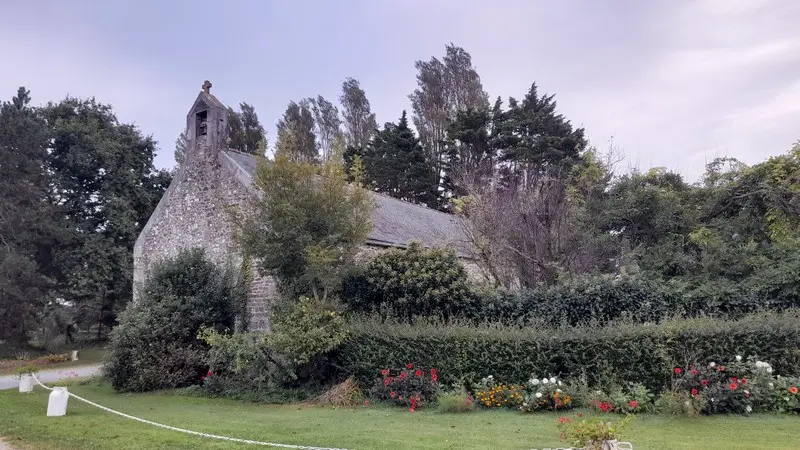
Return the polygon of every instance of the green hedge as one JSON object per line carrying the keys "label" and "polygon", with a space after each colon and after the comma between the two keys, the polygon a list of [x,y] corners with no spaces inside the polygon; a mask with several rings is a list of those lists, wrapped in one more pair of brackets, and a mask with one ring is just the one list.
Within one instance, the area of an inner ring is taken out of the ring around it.
{"label": "green hedge", "polygon": [[354,375],[366,386],[377,376],[379,369],[396,367],[407,362],[438,369],[442,383],[473,382],[491,374],[496,379],[511,383],[524,382],[532,375],[543,376],[576,377],[585,375],[590,384],[607,384],[621,381],[638,382],[657,392],[662,391],[669,381],[672,369],[677,365],[729,359],[734,355],[753,355],[772,363],[777,373],[800,374],[800,311],[788,311],[783,313],[759,313],[733,321],[705,318],[668,321],[658,324],[618,324],[613,326],[552,329],[544,326],[517,327],[426,324],[409,324],[386,323],[370,318],[352,318],[351,334],[341,348],[337,360],[339,376]]}

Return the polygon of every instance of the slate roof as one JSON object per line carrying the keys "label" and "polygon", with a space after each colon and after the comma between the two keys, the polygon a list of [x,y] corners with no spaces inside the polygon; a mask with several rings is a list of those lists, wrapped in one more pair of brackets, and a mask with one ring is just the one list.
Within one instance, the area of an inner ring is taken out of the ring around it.
{"label": "slate roof", "polygon": [[[462,228],[458,217],[428,208],[424,206],[409,203],[381,194],[373,193],[376,206],[372,216],[373,230],[368,240],[369,244],[380,246],[395,247],[404,247],[412,241],[418,241],[427,247],[451,245],[463,257],[470,256],[468,241]],[[258,160],[255,156],[230,150],[225,153],[244,171],[249,175],[250,183],[255,174]]]}

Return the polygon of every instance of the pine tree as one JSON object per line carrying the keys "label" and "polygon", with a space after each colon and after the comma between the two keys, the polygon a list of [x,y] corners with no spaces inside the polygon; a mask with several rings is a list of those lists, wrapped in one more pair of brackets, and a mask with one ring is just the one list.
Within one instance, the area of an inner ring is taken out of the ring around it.
{"label": "pine tree", "polygon": [[375,190],[406,201],[425,204],[435,208],[437,195],[437,178],[416,135],[409,127],[406,113],[404,110],[398,124],[389,123],[385,124],[383,129],[377,133],[373,140],[364,151],[363,161],[368,185]]}
{"label": "pine tree", "polygon": [[299,104],[293,101],[288,106],[282,117],[277,123],[278,136],[276,146],[286,152],[293,154],[296,158],[300,158],[309,161],[318,161],[318,149],[314,132],[314,118],[306,100]]}

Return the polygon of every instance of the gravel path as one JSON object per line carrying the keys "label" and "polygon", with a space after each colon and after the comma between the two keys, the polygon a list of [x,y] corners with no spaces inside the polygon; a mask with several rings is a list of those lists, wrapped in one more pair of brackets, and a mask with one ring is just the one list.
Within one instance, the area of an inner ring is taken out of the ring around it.
{"label": "gravel path", "polygon": [[[99,374],[101,368],[101,364],[90,364],[90,365],[60,369],[43,370],[37,373],[37,376],[42,383],[46,384],[55,382],[64,379],[80,377],[87,377]],[[19,384],[18,378],[14,375],[0,376],[0,390],[17,388]],[[0,450],[6,450],[4,447],[0,446]]]}

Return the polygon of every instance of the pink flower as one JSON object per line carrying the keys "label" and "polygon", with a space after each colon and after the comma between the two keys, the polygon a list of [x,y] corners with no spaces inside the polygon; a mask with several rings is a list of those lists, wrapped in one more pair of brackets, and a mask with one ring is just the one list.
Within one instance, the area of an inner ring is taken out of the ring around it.
{"label": "pink flower", "polygon": [[382,369],[381,371],[381,375],[385,377],[386,376],[389,374],[389,369]]}
{"label": "pink flower", "polygon": [[411,363],[407,363],[406,366],[407,369],[411,369],[413,368],[413,364]]}
{"label": "pink flower", "polygon": [[674,372],[676,375],[680,375],[682,373],[682,369],[680,367],[676,367],[674,370]]}

